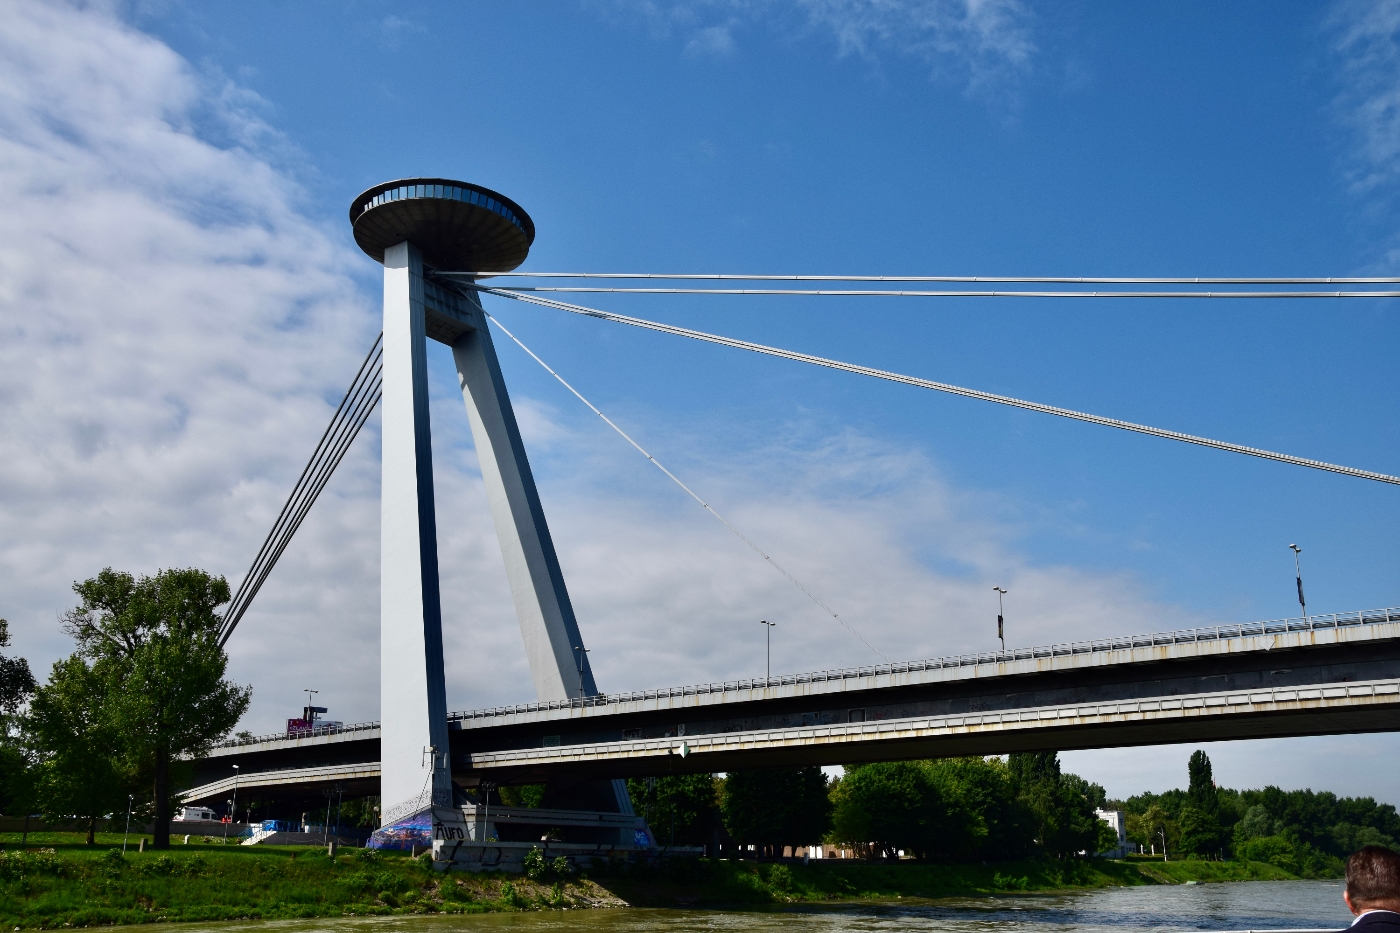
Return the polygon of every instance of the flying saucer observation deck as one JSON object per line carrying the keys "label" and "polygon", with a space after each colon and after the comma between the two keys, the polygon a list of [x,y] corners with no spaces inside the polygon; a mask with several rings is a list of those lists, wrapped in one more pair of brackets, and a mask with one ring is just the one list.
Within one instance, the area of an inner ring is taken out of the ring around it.
{"label": "flying saucer observation deck", "polygon": [[520,205],[490,189],[451,179],[426,178],[391,181],[368,189],[352,202],[350,217],[355,241],[367,255],[382,263],[386,249],[401,242],[413,242],[422,252],[424,264],[441,270],[469,269],[486,272],[507,272],[523,263],[535,238],[534,223]]}

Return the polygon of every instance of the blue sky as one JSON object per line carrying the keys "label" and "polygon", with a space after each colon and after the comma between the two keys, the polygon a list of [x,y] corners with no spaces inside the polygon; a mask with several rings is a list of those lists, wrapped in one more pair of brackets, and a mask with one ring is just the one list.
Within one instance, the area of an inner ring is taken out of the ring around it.
{"label": "blue sky", "polygon": [[[197,563],[238,579],[376,329],[378,267],[355,250],[344,215],[354,194],[387,178],[438,174],[488,185],[522,204],[539,229],[528,270],[589,271],[1023,275],[1397,275],[1400,4],[1128,4],[852,0],[557,3],[528,7],[474,3],[30,5],[7,27],[0,162],[30,233],[8,232],[0,256],[9,372],[0,505],[13,532],[0,550],[0,579],[19,644],[42,670],[66,649],[52,618],[70,604],[69,583],[109,564],[140,570]],[[1400,605],[1396,489],[919,391],[496,300],[489,310],[894,658],[991,648],[997,583],[1007,587],[1009,641],[1025,644],[1296,614],[1290,542],[1301,544],[1313,612]],[[1390,373],[1400,344],[1394,305],[1379,301],[1253,302],[659,297],[606,295],[582,303],[962,385],[1387,473],[1400,472],[1400,434]],[[497,339],[602,688],[722,679],[762,671],[760,618],[777,618],[775,670],[865,664],[868,653],[744,549],[517,350]],[[372,424],[231,644],[236,675],[256,688],[250,728],[271,730],[315,685],[345,720],[377,715],[377,428]],[[448,355],[431,353],[452,707],[532,698]],[[1339,755],[1394,759],[1390,737],[1212,745],[1222,784],[1325,785],[1400,800],[1400,778],[1330,775],[1323,763]],[[1181,782],[1187,749],[1072,754],[1072,765],[1118,794]]]}

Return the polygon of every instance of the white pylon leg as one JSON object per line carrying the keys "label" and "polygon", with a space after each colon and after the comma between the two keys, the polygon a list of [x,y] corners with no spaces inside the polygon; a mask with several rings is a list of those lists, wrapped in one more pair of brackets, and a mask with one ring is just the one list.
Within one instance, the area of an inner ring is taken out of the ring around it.
{"label": "white pylon leg", "polygon": [[476,295],[465,300],[471,308],[474,329],[461,335],[451,344],[482,474],[498,537],[538,699],[551,702],[598,693],[576,620],[484,315]]}
{"label": "white pylon leg", "polygon": [[381,547],[381,817],[386,823],[408,815],[416,800],[443,805],[451,804],[441,620],[426,360],[422,259],[418,249],[407,242],[388,248],[384,256]]}

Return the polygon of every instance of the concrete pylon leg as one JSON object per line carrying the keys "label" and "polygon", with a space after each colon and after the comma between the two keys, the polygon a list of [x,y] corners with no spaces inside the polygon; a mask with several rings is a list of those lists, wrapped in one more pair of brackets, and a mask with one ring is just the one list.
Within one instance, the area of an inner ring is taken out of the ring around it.
{"label": "concrete pylon leg", "polygon": [[471,425],[483,479],[498,536],[538,699],[552,701],[595,695],[597,691],[583,643],[481,305],[475,294],[466,300],[472,308],[474,329],[460,336],[451,346]]}
{"label": "concrete pylon leg", "polygon": [[418,249],[407,242],[388,248],[384,256],[381,547],[381,817],[386,824],[430,804],[449,805],[451,801],[441,621],[426,360],[422,259]]}

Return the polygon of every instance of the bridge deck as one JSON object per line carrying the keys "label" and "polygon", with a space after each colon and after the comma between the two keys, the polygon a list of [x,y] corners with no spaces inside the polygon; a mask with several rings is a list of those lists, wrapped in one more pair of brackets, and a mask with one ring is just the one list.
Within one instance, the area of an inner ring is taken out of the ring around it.
{"label": "bridge deck", "polygon": [[[453,713],[449,723],[454,780],[469,786],[486,777],[499,782],[533,782],[553,776],[635,776],[807,763],[825,764],[869,760],[1387,730],[1396,728],[1400,677],[1400,608],[1171,632],[842,670]],[[279,769],[353,765],[380,759],[377,722],[306,736],[269,736],[224,744],[200,765],[202,784],[222,779],[235,762],[248,774]]]}

